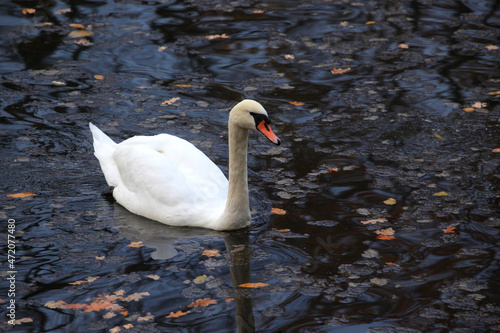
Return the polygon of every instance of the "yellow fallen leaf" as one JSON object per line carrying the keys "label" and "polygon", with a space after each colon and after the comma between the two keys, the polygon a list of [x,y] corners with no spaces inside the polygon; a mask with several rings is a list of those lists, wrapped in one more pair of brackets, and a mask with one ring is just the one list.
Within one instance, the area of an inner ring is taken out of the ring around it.
{"label": "yellow fallen leaf", "polygon": [[435,193],[434,192],[433,196],[448,196],[449,194],[447,192],[443,191]]}
{"label": "yellow fallen leaf", "polygon": [[383,201],[384,203],[384,204],[388,205],[392,205],[396,204],[397,200],[393,198],[388,198],[388,199]]}
{"label": "yellow fallen leaf", "polygon": [[444,138],[440,135],[438,133],[434,133],[434,136],[438,139],[443,140]]}
{"label": "yellow fallen leaf", "polygon": [[188,305],[188,307],[196,307],[200,306],[202,307],[206,307],[213,304],[217,304],[217,301],[214,299],[209,298],[206,298],[202,299],[198,299],[194,302]]}
{"label": "yellow fallen leaf", "polygon": [[174,97],[168,100],[163,101],[161,104],[162,105],[169,105],[173,104],[179,100],[181,99],[178,97]]}
{"label": "yellow fallen leaf", "polygon": [[93,34],[91,31],[85,30],[73,30],[75,31],[71,31],[68,36],[71,38],[77,38],[88,37],[92,35]]}
{"label": "yellow fallen leaf", "polygon": [[224,33],[221,36],[220,34],[210,35],[206,36],[205,38],[209,40],[218,39],[226,39],[231,37]]}
{"label": "yellow fallen leaf", "polygon": [[168,48],[165,46],[161,46],[158,48],[158,52],[162,52],[166,49]]}
{"label": "yellow fallen leaf", "polygon": [[376,218],[378,219],[373,219],[369,220],[361,221],[362,224],[373,224],[386,222],[389,221],[385,218]]}
{"label": "yellow fallen leaf", "polygon": [[259,288],[268,286],[270,285],[265,283],[259,282],[255,283],[250,283],[240,284],[239,287],[250,288]]}
{"label": "yellow fallen leaf", "polygon": [[286,210],[285,210],[278,208],[273,208],[272,207],[271,212],[278,215],[284,215],[286,214]]}
{"label": "yellow fallen leaf", "polygon": [[30,14],[34,14],[36,11],[36,9],[32,8],[24,8],[22,11],[23,14],[25,15]]}
{"label": "yellow fallen leaf", "polygon": [[82,29],[82,30],[86,28],[81,24],[72,23],[68,25],[70,26],[70,27],[78,29]]}
{"label": "yellow fallen leaf", "polygon": [[16,198],[23,198],[36,195],[35,193],[29,192],[23,192],[21,193],[10,194],[6,195],[9,197]]}
{"label": "yellow fallen leaf", "polygon": [[98,80],[100,80],[104,79],[104,76],[102,75],[96,75],[98,74],[94,75],[94,78]]}
{"label": "yellow fallen leaf", "polygon": [[344,69],[340,68],[333,68],[331,71],[332,74],[343,74],[351,70],[350,66],[349,68]]}
{"label": "yellow fallen leaf", "polygon": [[94,258],[97,260],[104,260],[105,258],[105,256],[98,256]]}
{"label": "yellow fallen leaf", "polygon": [[203,283],[207,280],[207,276],[205,275],[200,276],[196,277],[193,281],[195,284],[201,284]]}
{"label": "yellow fallen leaf", "polygon": [[302,102],[295,101],[292,101],[288,103],[296,106],[301,106],[305,104]]}
{"label": "yellow fallen leaf", "polygon": [[169,318],[176,318],[187,315],[187,314],[191,312],[189,311],[184,312],[179,310],[180,311],[174,312],[176,313],[172,312],[167,316],[165,317]]}
{"label": "yellow fallen leaf", "polygon": [[137,241],[139,242],[132,242],[128,245],[126,246],[136,248],[138,247],[142,247],[143,246],[142,241]]}
{"label": "yellow fallen leaf", "polygon": [[220,254],[219,250],[213,249],[215,250],[211,250],[207,249],[203,251],[202,255],[209,256],[207,257],[219,256]]}

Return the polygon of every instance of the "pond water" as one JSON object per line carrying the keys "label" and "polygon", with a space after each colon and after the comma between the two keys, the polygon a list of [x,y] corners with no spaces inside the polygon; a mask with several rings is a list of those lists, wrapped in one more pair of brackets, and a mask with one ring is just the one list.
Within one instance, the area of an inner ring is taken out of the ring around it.
{"label": "pond water", "polygon": [[[1,331],[27,332],[500,332],[500,44],[500,5],[498,1],[348,0],[282,1],[218,0],[39,1],[3,1],[0,5],[0,148],[1,172],[0,202],[2,255],[1,290],[15,290],[15,296],[2,291],[0,298]],[[106,185],[93,151],[88,122],[92,121],[117,141],[139,134],[171,133],[193,142],[227,173],[227,118],[229,109],[244,97],[258,100],[267,109],[283,145],[275,148],[259,135],[250,135],[249,175],[253,220],[251,228],[234,232],[169,227],[134,215],[100,195]],[[263,283],[254,289],[240,286],[247,283]],[[15,244],[15,257],[8,255],[9,244]]]}

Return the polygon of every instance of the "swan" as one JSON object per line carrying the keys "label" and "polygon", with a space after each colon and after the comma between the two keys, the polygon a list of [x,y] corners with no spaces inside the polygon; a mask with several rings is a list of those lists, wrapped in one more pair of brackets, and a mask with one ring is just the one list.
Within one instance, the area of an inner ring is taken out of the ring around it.
{"label": "swan", "polygon": [[89,123],[93,138],[94,154],[98,160],[107,183],[113,188],[113,196],[117,202],[131,212],[168,225],[199,227],[217,230],[236,230],[250,225],[251,219],[249,204],[247,169],[247,151],[249,130],[256,129],[278,146],[281,142],[269,126],[271,122],[264,107],[256,101],[246,99],[235,105],[230,112],[228,124],[229,158],[229,182],[218,167],[208,157],[189,142],[173,135],[163,134],[152,136],[135,136],[117,144],[93,124]]}

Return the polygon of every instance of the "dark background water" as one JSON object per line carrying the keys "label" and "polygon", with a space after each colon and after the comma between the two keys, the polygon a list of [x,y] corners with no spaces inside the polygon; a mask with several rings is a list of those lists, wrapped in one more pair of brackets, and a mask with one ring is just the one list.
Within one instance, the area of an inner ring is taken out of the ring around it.
{"label": "dark background water", "polygon": [[[216,1],[3,1],[0,5],[0,157],[1,161],[0,214],[3,220],[16,219],[16,318],[28,321],[14,327],[6,325],[9,297],[2,291],[0,329],[18,332],[107,332],[114,328],[129,332],[484,332],[500,330],[499,228],[500,162],[500,111],[499,102],[500,78],[500,13],[498,1]],[[99,196],[106,184],[93,153],[88,124],[91,120],[117,141],[139,134],[171,133],[192,141],[227,173],[227,111],[242,98],[255,98],[266,107],[283,146],[273,148],[260,136],[250,136],[249,170],[253,219],[250,229],[231,233],[168,227],[133,215]],[[129,313],[112,309],[91,311],[50,306],[51,302],[90,304],[123,290],[124,296],[148,292],[140,299],[115,302]],[[8,290],[7,223],[2,222],[2,290]],[[213,298],[218,304],[190,309],[187,305],[200,298]],[[392,227],[396,239],[377,239],[376,231]],[[247,282],[264,282],[270,286],[249,290],[237,286]],[[81,24],[90,36],[72,38],[78,28],[69,24]],[[35,195],[17,199],[6,195],[32,191]],[[171,312],[191,310],[185,317],[167,318]],[[221,256],[203,256],[204,249],[219,249]],[[387,222],[366,225],[360,222],[383,217]],[[285,215],[271,214],[271,207],[287,210]],[[145,246],[136,248],[127,245],[141,240]],[[24,7],[37,9],[34,14],[23,14]],[[205,282],[195,283],[195,277],[207,275]],[[93,282],[71,284],[95,276]],[[397,199],[393,206],[383,202],[389,198]],[[171,106],[161,103],[179,97]]]}

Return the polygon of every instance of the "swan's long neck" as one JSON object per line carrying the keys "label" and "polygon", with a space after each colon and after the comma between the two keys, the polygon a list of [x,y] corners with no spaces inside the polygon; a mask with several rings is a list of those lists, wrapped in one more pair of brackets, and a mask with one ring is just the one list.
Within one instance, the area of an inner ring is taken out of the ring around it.
{"label": "swan's long neck", "polygon": [[251,220],[249,205],[247,165],[247,156],[248,136],[249,130],[234,124],[230,119],[228,128],[229,144],[229,184],[228,195],[225,208],[217,223],[220,228],[225,230],[242,228],[249,225]]}

